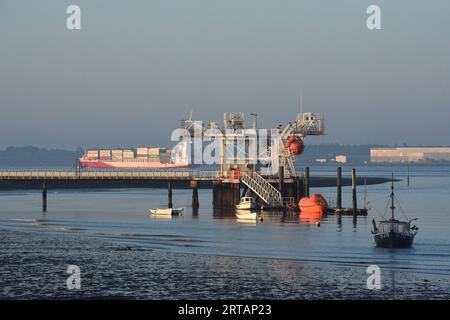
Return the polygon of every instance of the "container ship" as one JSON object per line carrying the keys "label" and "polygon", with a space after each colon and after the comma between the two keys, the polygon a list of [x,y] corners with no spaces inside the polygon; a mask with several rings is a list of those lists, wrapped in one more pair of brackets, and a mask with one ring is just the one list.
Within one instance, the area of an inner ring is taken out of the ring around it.
{"label": "container ship", "polygon": [[182,147],[179,145],[174,149],[155,147],[140,147],[133,149],[106,149],[86,150],[82,157],[79,160],[80,167],[91,168],[110,168],[133,169],[159,169],[182,168],[186,168],[190,165],[187,157],[186,146]]}

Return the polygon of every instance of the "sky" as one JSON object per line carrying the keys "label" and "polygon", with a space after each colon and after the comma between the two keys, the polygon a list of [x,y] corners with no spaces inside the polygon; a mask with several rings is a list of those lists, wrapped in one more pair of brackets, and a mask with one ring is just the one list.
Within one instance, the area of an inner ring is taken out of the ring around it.
{"label": "sky", "polygon": [[[0,0],[0,147],[32,145],[49,148],[161,146],[170,144],[170,133],[192,109],[195,120],[220,122],[224,112],[258,113],[258,127],[273,127],[293,120],[299,110],[299,95],[303,94],[303,110],[320,113],[326,121],[326,136],[308,137],[305,143],[450,145],[450,0],[398,0],[394,1],[336,0],[131,0],[127,1],[99,0],[44,0],[40,1]],[[81,7],[81,30],[68,30],[66,9],[71,3]],[[381,30],[368,30],[366,9],[372,3],[381,7]]]}

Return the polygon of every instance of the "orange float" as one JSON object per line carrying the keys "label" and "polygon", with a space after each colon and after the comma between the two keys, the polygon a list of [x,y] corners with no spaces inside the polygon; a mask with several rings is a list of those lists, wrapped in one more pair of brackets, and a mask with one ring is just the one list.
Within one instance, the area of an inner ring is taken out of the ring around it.
{"label": "orange float", "polygon": [[290,150],[292,154],[296,155],[300,155],[303,152],[304,148],[304,143],[302,139],[299,135],[292,135],[287,141],[286,139],[285,148]]}
{"label": "orange float", "polygon": [[327,212],[326,211],[328,206],[328,204],[324,197],[320,194],[314,194],[309,197],[304,197],[300,199],[299,203],[299,207],[302,215],[307,216],[305,215],[314,216],[320,216]]}

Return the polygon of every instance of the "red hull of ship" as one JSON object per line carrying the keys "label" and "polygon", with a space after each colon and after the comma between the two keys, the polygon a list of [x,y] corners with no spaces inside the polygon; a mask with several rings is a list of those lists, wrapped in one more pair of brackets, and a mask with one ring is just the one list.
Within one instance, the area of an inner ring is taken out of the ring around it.
{"label": "red hull of ship", "polygon": [[107,168],[130,169],[159,169],[182,168],[187,168],[189,164],[185,163],[178,163],[176,164],[152,162],[124,162],[102,161],[80,161],[80,166],[88,168]]}

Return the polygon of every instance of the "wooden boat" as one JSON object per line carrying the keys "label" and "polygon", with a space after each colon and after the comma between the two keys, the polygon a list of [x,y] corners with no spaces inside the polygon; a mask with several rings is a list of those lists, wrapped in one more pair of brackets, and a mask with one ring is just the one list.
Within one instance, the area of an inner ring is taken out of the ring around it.
{"label": "wooden boat", "polygon": [[154,215],[160,215],[169,216],[176,215],[180,215],[183,213],[184,209],[185,208],[167,208],[163,209],[159,208],[155,208],[153,209],[149,209],[150,213]]}
{"label": "wooden boat", "polygon": [[243,220],[256,221],[257,217],[257,213],[255,212],[248,212],[248,210],[237,210],[236,212],[236,216],[239,220]]}
{"label": "wooden boat", "polygon": [[242,197],[239,204],[236,205],[236,209],[243,210],[254,210],[258,208],[258,206],[254,198],[252,197]]}
{"label": "wooden boat", "polygon": [[323,196],[319,194],[314,194],[309,197],[304,197],[300,199],[299,203],[299,207],[302,214],[322,215],[326,213],[328,207],[328,203],[327,202]]}
{"label": "wooden boat", "polygon": [[390,205],[391,213],[391,219],[386,219],[368,202],[368,207],[378,213],[381,218],[377,226],[375,220],[372,221],[374,229],[372,232],[373,233],[376,246],[382,248],[409,248],[412,246],[414,238],[419,228],[415,225],[411,226],[411,222],[415,220],[401,221],[395,219],[395,207],[394,184],[393,175],[392,177],[392,181],[390,198],[391,206]]}

